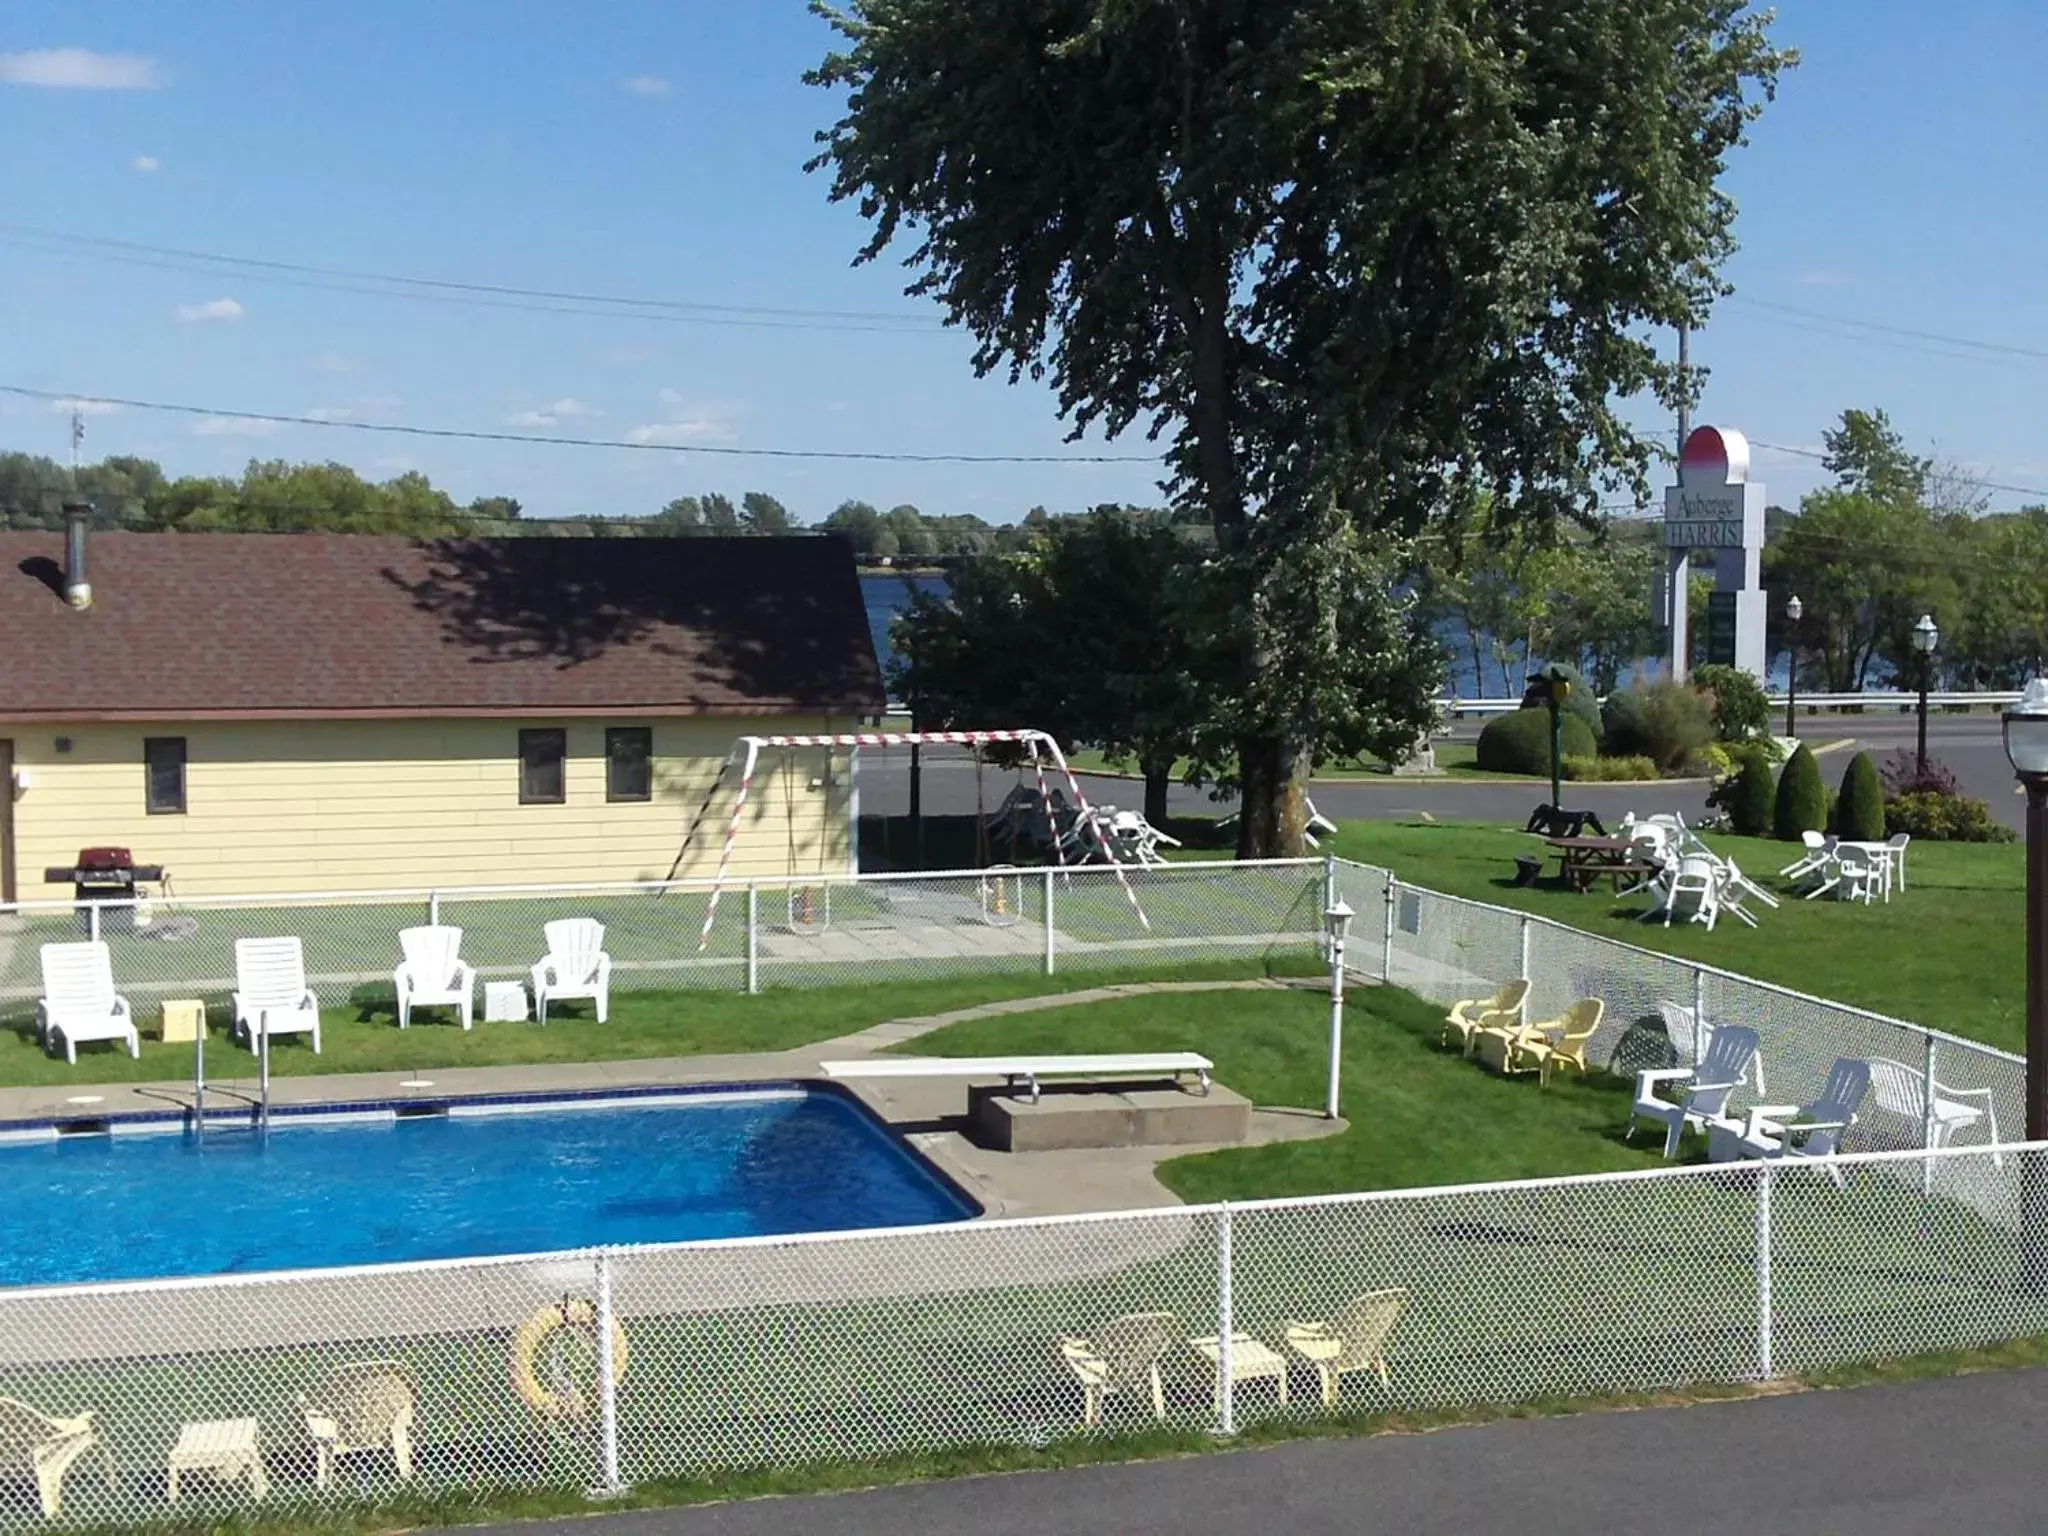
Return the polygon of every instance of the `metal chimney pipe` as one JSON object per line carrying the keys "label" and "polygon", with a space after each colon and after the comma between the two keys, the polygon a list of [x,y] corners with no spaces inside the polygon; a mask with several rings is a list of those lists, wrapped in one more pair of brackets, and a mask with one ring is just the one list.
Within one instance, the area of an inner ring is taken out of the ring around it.
{"label": "metal chimney pipe", "polygon": [[87,572],[87,538],[92,509],[89,505],[81,503],[66,503],[63,508],[66,540],[64,582],[64,598],[75,609],[83,610],[91,605],[92,594]]}

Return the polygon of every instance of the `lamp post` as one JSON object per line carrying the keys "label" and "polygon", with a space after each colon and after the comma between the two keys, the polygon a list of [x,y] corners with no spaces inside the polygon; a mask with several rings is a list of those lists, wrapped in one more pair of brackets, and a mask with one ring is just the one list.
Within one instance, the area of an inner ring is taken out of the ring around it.
{"label": "lamp post", "polygon": [[1552,664],[1528,676],[1524,705],[1537,702],[1545,704],[1549,710],[1551,745],[1550,758],[1551,804],[1554,809],[1562,806],[1561,779],[1561,709],[1570,692],[1570,677],[1560,666]]}
{"label": "lamp post", "polygon": [[[2029,682],[2016,706],[2004,715],[2003,731],[2005,751],[2026,795],[2026,841],[2025,1136],[2030,1143],[2048,1137],[2048,679],[2037,677]],[[2020,1185],[2024,1279],[2034,1291],[2048,1289],[2048,1168],[2039,1152],[2021,1154]]]}
{"label": "lamp post", "polygon": [[1803,614],[1803,603],[1794,593],[1787,602],[1785,611],[1788,622],[1788,689],[1786,723],[1787,738],[1796,738],[1796,677],[1798,637],[1797,626]]}
{"label": "lamp post", "polygon": [[1926,769],[1927,703],[1934,651],[1938,643],[1938,629],[1930,614],[1923,614],[1912,630],[1912,646],[1919,658],[1918,722],[1917,733],[1916,776],[1924,781]]}
{"label": "lamp post", "polygon": [[1340,1083],[1345,964],[1344,959],[1346,938],[1354,915],[1353,909],[1339,897],[1323,914],[1331,971],[1328,1083],[1324,1119],[1338,1119]]}

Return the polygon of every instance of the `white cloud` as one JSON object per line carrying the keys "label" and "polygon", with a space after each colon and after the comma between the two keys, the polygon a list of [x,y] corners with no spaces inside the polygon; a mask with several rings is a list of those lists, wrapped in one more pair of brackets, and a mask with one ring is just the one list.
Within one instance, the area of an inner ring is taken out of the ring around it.
{"label": "white cloud", "polygon": [[118,412],[119,407],[111,402],[82,398],[68,398],[52,402],[52,412],[68,415],[75,412],[84,416],[108,416]]}
{"label": "white cloud", "polygon": [[133,171],[144,174],[153,174],[161,169],[161,162],[158,157],[151,155],[138,155],[131,160],[130,164]]}
{"label": "white cloud", "polygon": [[0,54],[0,82],[18,85],[81,90],[141,90],[157,88],[162,82],[156,61],[146,56],[123,54],[102,54],[79,48],[62,48]]}
{"label": "white cloud", "polygon": [[630,94],[642,96],[656,96],[666,94],[670,88],[670,82],[664,78],[648,74],[642,74],[628,78],[621,83],[621,89]]}
{"label": "white cloud", "polygon": [[628,441],[641,444],[670,444],[731,441],[734,435],[727,423],[709,417],[638,425],[630,429],[626,435]]}
{"label": "white cloud", "polygon": [[233,298],[224,297],[198,304],[176,306],[175,314],[177,319],[186,323],[223,322],[237,322],[245,316],[244,307]]}
{"label": "white cloud", "polygon": [[538,409],[529,409],[518,412],[507,418],[507,426],[533,429],[557,427],[567,421],[595,417],[604,414],[586,403],[571,397],[566,397]]}
{"label": "white cloud", "polygon": [[225,416],[214,416],[204,418],[195,423],[191,430],[194,435],[205,437],[243,437],[256,438],[272,436],[282,428],[280,423],[260,418]]}

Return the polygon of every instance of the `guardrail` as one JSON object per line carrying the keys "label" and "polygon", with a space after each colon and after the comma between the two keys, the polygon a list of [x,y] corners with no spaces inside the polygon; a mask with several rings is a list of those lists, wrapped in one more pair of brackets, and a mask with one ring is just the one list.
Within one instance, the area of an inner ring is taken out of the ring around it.
{"label": "guardrail", "polygon": [[[1839,711],[1881,712],[1888,709],[1906,713],[1918,709],[1918,692],[1876,691],[1833,693],[1800,692],[1797,696],[1798,707],[1809,712]],[[1928,692],[1928,708],[1946,710],[1984,708],[2003,710],[2014,705],[2020,696],[2017,690]],[[1441,702],[1448,718],[1511,712],[1521,707],[1521,698],[1466,698],[1453,696]],[[1773,709],[1783,710],[1789,700],[1783,690],[1766,694]]]}

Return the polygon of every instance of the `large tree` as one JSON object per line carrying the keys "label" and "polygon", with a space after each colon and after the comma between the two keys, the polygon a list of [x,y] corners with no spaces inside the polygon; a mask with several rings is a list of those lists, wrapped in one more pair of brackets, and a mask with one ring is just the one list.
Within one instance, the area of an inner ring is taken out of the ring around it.
{"label": "large tree", "polygon": [[1591,510],[1614,477],[1642,486],[1652,447],[1612,407],[1645,389],[1674,401],[1681,382],[1648,341],[1650,328],[1705,318],[1730,241],[1733,205],[1716,187],[1725,160],[1786,62],[1742,0],[853,0],[842,10],[813,1],[847,40],[810,77],[846,91],[844,115],[821,137],[835,197],[856,200],[873,225],[866,261],[907,237],[912,293],[932,296],[976,339],[976,370],[1049,377],[1074,431],[1144,428],[1167,441],[1175,499],[1201,508],[1216,532],[1220,569],[1233,585],[1242,855],[1299,852],[1312,721],[1300,717],[1301,632],[1284,621],[1337,590],[1307,546],[1327,541],[1379,563],[1382,538],[1488,503],[1502,519],[1542,524]]}

